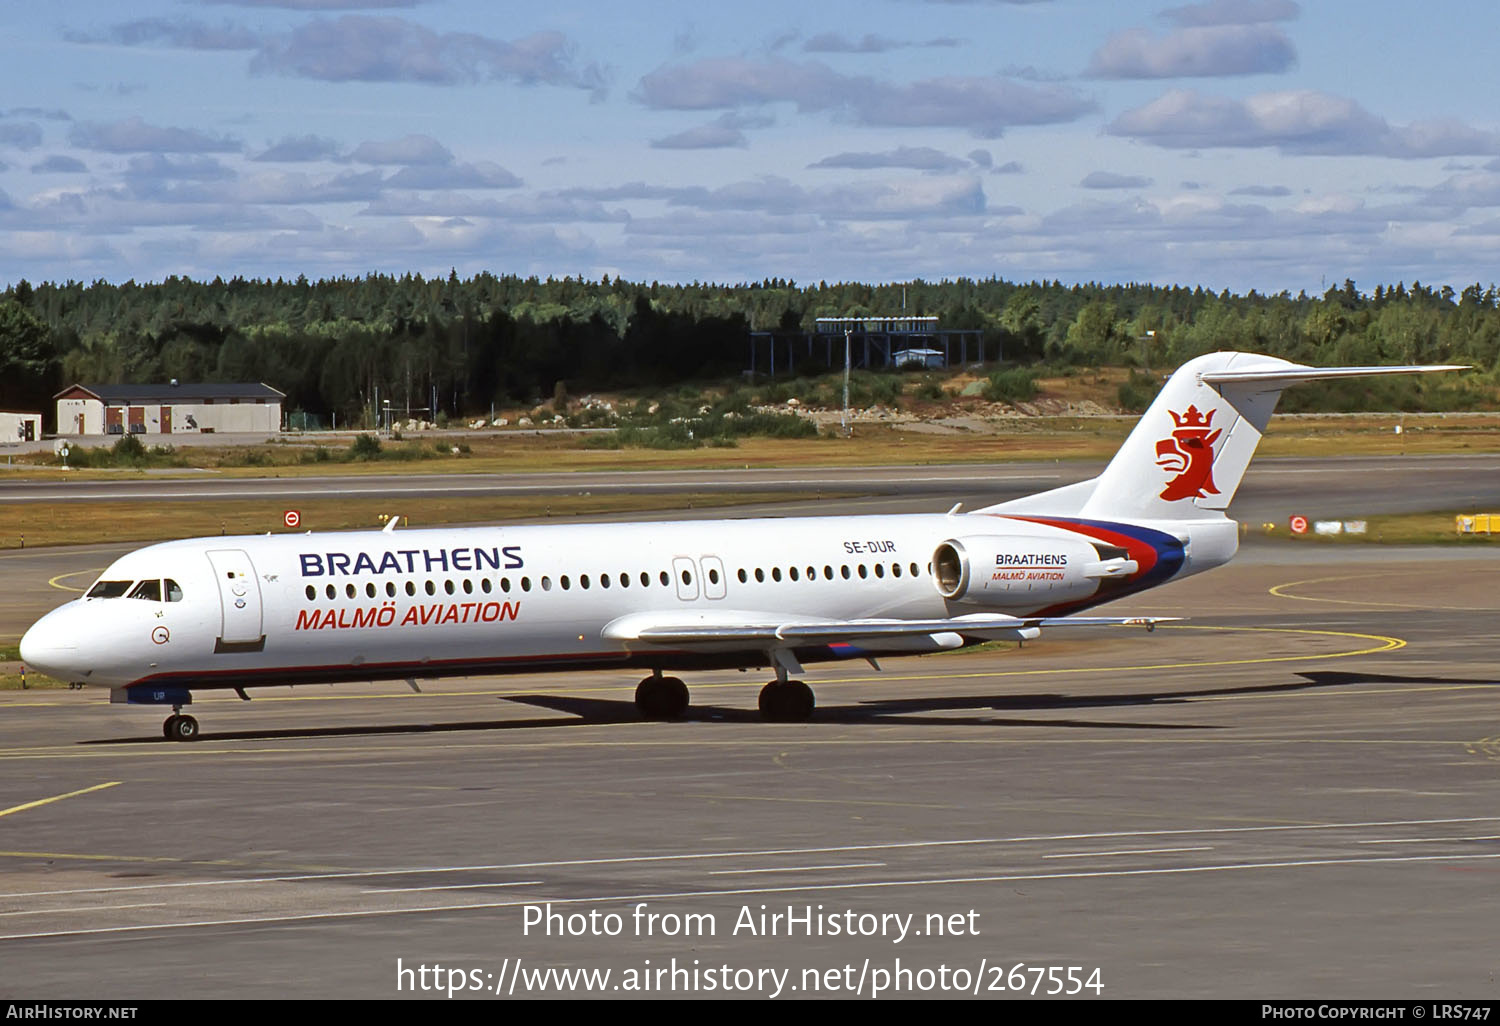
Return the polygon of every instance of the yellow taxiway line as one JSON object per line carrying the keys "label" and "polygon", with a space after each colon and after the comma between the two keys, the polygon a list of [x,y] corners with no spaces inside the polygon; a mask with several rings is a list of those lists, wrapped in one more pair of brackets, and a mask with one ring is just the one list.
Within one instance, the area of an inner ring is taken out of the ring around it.
{"label": "yellow taxiway line", "polygon": [[119,785],[121,781],[112,781],[55,796],[34,801],[11,807],[0,811],[1,817],[43,806],[69,798],[113,787]]}

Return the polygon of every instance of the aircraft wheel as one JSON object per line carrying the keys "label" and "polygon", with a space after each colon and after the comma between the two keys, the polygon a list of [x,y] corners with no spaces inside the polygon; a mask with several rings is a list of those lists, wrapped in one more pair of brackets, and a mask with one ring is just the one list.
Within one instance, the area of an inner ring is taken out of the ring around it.
{"label": "aircraft wheel", "polygon": [[164,739],[172,740],[175,721],[179,719],[178,714],[173,714],[164,721],[162,730]]}
{"label": "aircraft wheel", "polygon": [[809,720],[816,705],[813,691],[802,681],[773,682],[767,684],[760,692],[758,704],[763,717],[772,722],[803,722]]}
{"label": "aircraft wheel", "polygon": [[198,722],[192,715],[178,715],[170,718],[167,722],[167,735],[171,740],[180,741],[193,741],[199,739],[200,731]]}
{"label": "aircraft wheel", "polygon": [[636,689],[635,702],[641,715],[647,719],[666,720],[680,719],[685,713],[690,703],[690,695],[687,687],[683,681],[674,677],[658,677],[653,675],[642,680]]}

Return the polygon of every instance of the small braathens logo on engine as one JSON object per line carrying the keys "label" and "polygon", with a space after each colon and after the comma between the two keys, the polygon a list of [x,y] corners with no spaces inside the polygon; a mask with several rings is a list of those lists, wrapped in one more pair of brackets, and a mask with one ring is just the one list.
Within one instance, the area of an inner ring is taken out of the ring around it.
{"label": "small braathens logo on engine", "polygon": [[1211,428],[1215,410],[1210,410],[1206,416],[1191,404],[1184,413],[1168,411],[1175,425],[1170,437],[1156,443],[1157,465],[1167,472],[1177,475],[1168,481],[1159,497],[1168,501],[1205,497],[1219,493],[1212,479],[1213,443],[1221,436],[1222,430]]}

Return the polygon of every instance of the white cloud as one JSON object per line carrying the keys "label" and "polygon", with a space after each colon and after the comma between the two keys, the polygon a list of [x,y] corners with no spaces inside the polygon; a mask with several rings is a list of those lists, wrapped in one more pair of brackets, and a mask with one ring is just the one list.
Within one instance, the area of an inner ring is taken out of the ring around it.
{"label": "white cloud", "polygon": [[309,134],[298,136],[286,136],[260,153],[253,156],[249,159],[260,162],[311,162],[340,159],[342,148],[334,139]]}
{"label": "white cloud", "polygon": [[125,120],[107,124],[93,123],[78,123],[68,137],[72,144],[83,149],[115,153],[191,153],[238,152],[242,145],[235,139],[213,136],[191,129],[150,125],[137,115]]}
{"label": "white cloud", "polygon": [[1183,29],[1160,38],[1143,29],[1124,30],[1110,37],[1092,56],[1086,73],[1092,77],[1110,79],[1138,79],[1230,76],[1284,72],[1296,65],[1296,49],[1285,35],[1276,27],[1228,25]]}
{"label": "white cloud", "polygon": [[1182,26],[1238,25],[1295,19],[1300,13],[1300,6],[1292,0],[1211,0],[1169,9],[1162,12],[1162,16]]}
{"label": "white cloud", "polygon": [[742,149],[750,144],[743,129],[768,127],[775,122],[771,116],[752,115],[731,111],[712,121],[681,132],[652,140],[651,147],[661,149],[707,149],[737,147]]}
{"label": "white cloud", "polygon": [[1172,90],[1146,105],[1123,113],[1105,128],[1108,133],[1170,148],[1275,147],[1286,153],[1328,155],[1376,155],[1407,159],[1460,155],[1500,153],[1500,133],[1474,129],[1454,121],[1429,121],[1394,127],[1349,99],[1311,90],[1261,93],[1242,100],[1207,96],[1188,90]]}
{"label": "white cloud", "polygon": [[567,38],[561,32],[545,31],[509,41],[468,33],[440,33],[401,18],[347,15],[332,21],[320,20],[301,25],[286,34],[266,39],[250,64],[253,71],[337,82],[410,82],[437,85],[470,84],[485,81],[505,81],[528,85],[543,84],[573,87],[601,94],[605,84],[603,71],[595,65],[578,66]]}
{"label": "white cloud", "polygon": [[429,135],[409,135],[402,138],[388,141],[367,141],[358,146],[349,157],[354,162],[377,165],[436,166],[450,164],[454,158],[452,152]]}
{"label": "white cloud", "polygon": [[899,147],[893,150],[881,152],[845,152],[826,157],[807,166],[813,168],[861,169],[900,168],[940,172],[951,172],[966,169],[974,165],[988,167],[991,163],[987,151],[977,150],[973,154],[983,154],[983,163],[973,155],[968,159],[959,158],[930,147]]}
{"label": "white cloud", "polygon": [[1153,180],[1148,177],[1129,175],[1100,171],[1096,171],[1089,174],[1079,183],[1081,187],[1089,189],[1127,189],[1148,187],[1153,184]]}
{"label": "white cloud", "polygon": [[817,61],[798,62],[776,57],[765,59],[733,57],[708,59],[657,69],[642,78],[636,96],[650,108],[692,110],[730,109],[781,102],[793,103],[800,112],[828,112],[840,114],[861,125],[895,127],[961,127],[983,137],[999,136],[1006,127],[1070,122],[1095,109],[1095,104],[1070,87],[1059,85],[1031,86],[1000,77],[950,76],[897,85],[868,77],[844,75]]}

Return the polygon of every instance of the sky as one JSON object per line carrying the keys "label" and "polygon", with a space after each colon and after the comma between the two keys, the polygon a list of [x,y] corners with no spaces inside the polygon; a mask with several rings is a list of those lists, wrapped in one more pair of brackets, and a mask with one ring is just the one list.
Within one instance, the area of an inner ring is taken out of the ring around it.
{"label": "sky", "polygon": [[566,275],[674,282],[942,280],[960,277],[1177,284],[1218,290],[1316,293],[1352,277],[1365,292],[1380,283],[1493,284],[1500,252],[1500,76],[1492,53],[1500,12],[1490,0],[1208,0],[1192,3],[1091,0],[759,0],[755,3],[414,0],[91,0],[32,5],[12,0],[0,7],[0,282],[328,277],[373,273]]}

